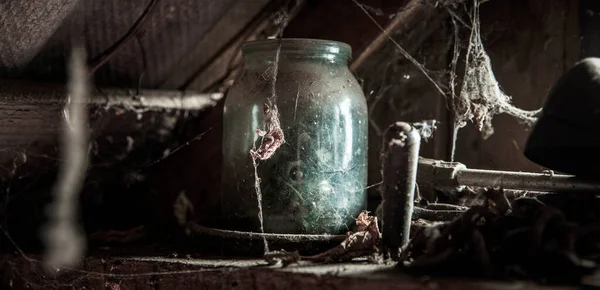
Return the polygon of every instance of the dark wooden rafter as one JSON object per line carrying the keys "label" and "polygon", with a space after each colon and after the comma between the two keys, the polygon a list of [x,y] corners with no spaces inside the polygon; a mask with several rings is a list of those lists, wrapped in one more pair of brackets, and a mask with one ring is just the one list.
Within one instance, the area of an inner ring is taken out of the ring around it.
{"label": "dark wooden rafter", "polygon": [[304,5],[304,0],[295,0],[291,1],[277,0],[270,3],[241,30],[224,45],[219,52],[201,67],[186,81],[179,87],[182,89],[192,89],[202,91],[224,91],[235,78],[240,69],[242,64],[241,53],[241,47],[243,43],[252,40],[265,38],[274,35],[280,26],[275,23],[274,19],[279,11],[286,11],[289,22],[295,17]]}
{"label": "dark wooden rafter", "polygon": [[[67,99],[67,93],[64,87],[59,85],[0,79],[0,91],[3,97],[0,103],[0,149],[0,180],[12,178],[15,173],[13,167],[18,165],[20,171],[28,170],[35,173],[36,168],[26,167],[34,164],[33,159],[38,159],[54,161],[54,149],[58,144],[57,135],[62,129],[63,110]],[[97,88],[91,91],[88,107],[90,111],[90,132],[92,139],[109,136],[118,142],[117,138],[135,138],[135,147],[142,145],[147,136],[157,136],[155,140],[166,140],[171,137],[175,124],[164,127],[164,118],[178,117],[185,112],[200,112],[212,109],[222,97],[220,93],[206,94],[168,90],[138,90]],[[165,134],[158,134],[158,130],[164,130]],[[20,162],[27,166],[21,169]]]}
{"label": "dark wooden rafter", "polygon": [[220,57],[230,44],[239,36],[240,32],[244,30],[246,26],[253,22],[262,13],[259,13],[265,9],[270,5],[268,0],[248,1],[238,1],[233,2],[225,11],[218,21],[215,21],[205,34],[201,35],[196,41],[196,44],[179,61],[177,65],[172,68],[170,73],[160,83],[160,87],[165,88],[179,88],[184,87],[216,59]]}
{"label": "dark wooden rafter", "polygon": [[[355,59],[351,64],[351,70],[356,71],[371,57],[375,55],[380,56],[379,53],[387,46],[391,47],[396,50],[394,43],[390,40],[398,38],[400,42],[409,44],[411,48],[417,47],[437,29],[442,22],[438,19],[433,19],[433,17],[439,16],[439,10],[432,5],[427,4],[419,0],[411,0],[394,16],[392,20],[377,36]],[[370,25],[378,25],[374,23]]]}

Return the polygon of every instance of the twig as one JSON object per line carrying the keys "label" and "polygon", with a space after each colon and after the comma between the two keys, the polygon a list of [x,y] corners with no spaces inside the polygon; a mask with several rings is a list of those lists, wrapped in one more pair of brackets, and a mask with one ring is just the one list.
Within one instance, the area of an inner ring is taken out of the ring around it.
{"label": "twig", "polygon": [[207,227],[191,222],[186,226],[189,230],[196,233],[229,238],[253,240],[263,239],[296,242],[326,241],[343,241],[347,237],[344,235],[336,235],[322,234],[318,235],[306,234],[286,234],[264,233],[248,232],[228,230],[216,229]]}
{"label": "twig", "polygon": [[356,220],[358,231],[355,233],[349,233],[346,239],[341,244],[322,253],[310,256],[302,256],[301,259],[316,262],[326,262],[349,261],[354,258],[359,257],[376,254],[377,253],[381,238],[381,234],[378,225],[377,217],[369,216],[368,211],[362,211],[358,218]]}
{"label": "twig", "polygon": [[89,77],[93,76],[95,72],[107,62],[121,49],[139,33],[143,25],[148,18],[147,16],[152,12],[158,1],[159,0],[151,0],[147,7],[135,23],[123,37],[104,52],[97,57],[96,57],[93,65],[89,72]]}

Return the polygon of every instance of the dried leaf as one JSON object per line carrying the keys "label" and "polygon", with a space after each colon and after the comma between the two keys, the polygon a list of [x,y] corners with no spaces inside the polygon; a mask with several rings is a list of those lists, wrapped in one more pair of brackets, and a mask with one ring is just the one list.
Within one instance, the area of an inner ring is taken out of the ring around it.
{"label": "dried leaf", "polygon": [[358,232],[363,231],[365,231],[369,225],[370,224],[377,218],[373,216],[369,216],[369,212],[365,210],[363,210],[359,215],[356,220],[356,224],[358,228]]}
{"label": "dried leaf", "polygon": [[360,231],[351,234],[339,245],[325,252],[312,256],[302,257],[307,260],[326,262],[343,261],[347,261],[357,257],[371,255],[377,252],[381,234],[378,227],[377,218],[373,216],[369,216],[367,211],[362,211],[356,222]]}
{"label": "dried leaf", "polygon": [[269,159],[282,144],[285,143],[284,134],[281,128],[278,109],[274,103],[268,101],[264,105],[264,113],[266,132],[265,130],[257,129],[257,133],[262,139],[260,146],[256,151],[252,150],[250,151],[250,155],[255,159],[265,160]]}

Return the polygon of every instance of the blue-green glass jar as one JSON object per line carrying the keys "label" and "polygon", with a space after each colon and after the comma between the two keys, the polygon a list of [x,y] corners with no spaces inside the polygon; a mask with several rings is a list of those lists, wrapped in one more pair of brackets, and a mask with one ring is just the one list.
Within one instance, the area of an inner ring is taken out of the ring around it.
{"label": "blue-green glass jar", "polygon": [[347,66],[352,51],[348,44],[325,40],[299,39],[283,39],[250,42],[243,45],[244,69],[226,96],[224,114],[222,201],[223,220],[227,229],[258,232],[260,227],[254,164],[250,152],[262,143],[257,129],[265,130],[265,113],[263,109],[268,98],[272,97],[274,85],[279,117],[285,141],[268,160],[258,160],[256,171],[259,177],[264,231],[272,233],[321,234],[335,234],[347,232],[355,223],[355,219],[366,204],[368,111],[363,91]]}

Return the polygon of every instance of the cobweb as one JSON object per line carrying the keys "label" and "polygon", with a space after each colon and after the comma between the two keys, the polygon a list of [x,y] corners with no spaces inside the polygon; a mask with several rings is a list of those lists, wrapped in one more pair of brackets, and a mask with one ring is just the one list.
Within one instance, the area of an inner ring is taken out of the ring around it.
{"label": "cobweb", "polygon": [[[459,130],[469,122],[474,123],[485,139],[495,133],[492,124],[493,117],[499,114],[505,113],[514,117],[525,124],[530,125],[535,122],[539,110],[533,111],[522,110],[512,105],[510,97],[501,88],[493,73],[491,60],[485,50],[481,37],[479,15],[479,6],[486,0],[473,0],[470,9],[464,9],[468,4],[462,0],[449,0],[447,1],[438,1],[447,11],[454,26],[454,46],[449,73],[449,85],[443,85],[435,78],[431,76],[431,72],[406,51],[398,42],[388,35],[389,40],[396,46],[398,51],[417,68],[452,105],[454,127],[452,141],[452,161],[454,157],[454,153]],[[352,0],[373,22],[382,32],[386,33],[385,29],[379,25],[372,15],[382,15],[381,10],[364,5],[356,0]],[[459,30],[463,27],[470,27],[470,33],[466,47],[466,51],[462,53],[463,47],[461,43]],[[182,147],[190,145],[191,141],[200,140],[204,132],[152,163],[151,165],[166,159]],[[259,219],[262,219],[260,191],[260,178],[257,174],[255,181],[258,205],[260,214]],[[274,37],[280,38],[288,20],[286,14],[280,12],[280,19],[281,28]],[[266,103],[274,110],[273,114],[278,117],[275,91]],[[99,275],[110,278],[112,274],[81,271],[66,267],[62,269],[90,275]],[[201,272],[200,271],[177,271],[153,273],[147,275],[168,275],[186,273]],[[133,274],[129,275],[112,275],[116,277],[126,279],[138,277],[145,274]],[[464,72],[459,79],[457,68],[461,66],[460,61],[464,61]],[[21,255],[30,261],[40,262],[28,257],[15,245]],[[275,67],[272,86],[275,87],[277,61]],[[430,134],[430,129],[436,126],[422,126]],[[253,160],[256,167],[260,158],[256,156]],[[0,228],[8,238],[12,240],[5,229]],[[265,253],[269,250],[268,245],[265,240]],[[468,20],[461,19],[461,15],[466,15]],[[461,84],[456,84],[458,79],[462,80]],[[464,14],[463,10],[469,11]]]}
{"label": "cobweb", "polygon": [[[514,117],[522,123],[530,126],[534,123],[540,110],[528,111],[517,108],[511,102],[511,98],[501,88],[494,74],[491,61],[484,47],[481,37],[479,13],[480,5],[490,0],[471,0],[472,5],[469,10],[467,6],[469,1],[461,0],[431,1],[436,3],[420,4],[416,5],[436,5],[446,9],[452,21],[454,30],[454,44],[450,66],[448,86],[443,85],[424,65],[420,63],[403,48],[375,19],[371,14],[381,15],[380,10],[360,3],[356,0],[352,0],[388,38],[396,47],[399,53],[410,62],[427,78],[440,94],[450,101],[453,117],[453,123],[451,161],[454,161],[458,131],[469,122],[473,123],[481,133],[485,140],[494,133],[492,122],[494,116],[505,113]],[[462,53],[463,46],[460,37],[461,25],[470,28],[470,35],[466,47],[466,53]],[[458,76],[458,67],[464,66],[461,85],[457,84]],[[460,14],[465,14],[468,18],[467,22],[461,18]],[[464,59],[464,63],[459,63],[460,59]]]}
{"label": "cobweb", "polygon": [[[254,170],[254,185],[256,193],[260,231],[264,234],[264,224],[262,200],[261,179],[258,173],[259,160],[266,160],[270,158],[281,145],[285,143],[285,137],[280,122],[280,116],[277,104],[277,93],[276,89],[281,49],[281,42],[279,42],[272,65],[270,80],[270,87],[271,95],[267,97],[264,106],[264,120],[265,124],[264,129],[256,128],[256,133],[261,139],[260,144],[257,148],[255,143],[249,153],[252,159]],[[279,10],[275,22],[279,27],[275,35],[268,38],[280,39],[289,20],[289,16],[285,10]],[[269,244],[265,236],[263,236],[264,252],[266,255],[269,251]],[[289,6],[288,2],[284,7]]]}
{"label": "cobweb", "polygon": [[[540,110],[528,111],[517,108],[511,104],[511,97],[504,93],[500,87],[492,69],[491,60],[486,52],[481,39],[479,12],[479,5],[486,1],[474,0],[470,20],[471,31],[465,56],[465,68],[460,93],[455,94],[454,83],[450,83],[454,117],[454,123],[451,158],[453,162],[458,130],[466,125],[469,121],[474,123],[485,140],[494,133],[492,122],[494,116],[503,113],[509,114],[525,124],[530,125],[536,122],[536,117]],[[458,37],[459,28],[457,22],[462,22],[457,14],[448,7],[453,23],[455,31],[455,45],[453,57],[451,82],[454,82],[457,62],[460,56],[460,50],[457,46],[460,41]]]}

